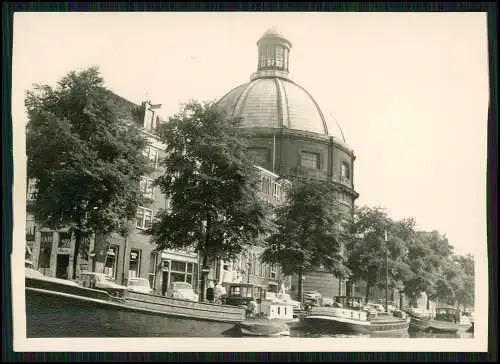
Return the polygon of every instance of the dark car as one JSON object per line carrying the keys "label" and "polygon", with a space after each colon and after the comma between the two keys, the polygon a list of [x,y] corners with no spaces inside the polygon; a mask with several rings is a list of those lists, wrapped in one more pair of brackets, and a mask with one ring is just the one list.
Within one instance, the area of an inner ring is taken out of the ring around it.
{"label": "dark car", "polygon": [[253,297],[258,304],[265,296],[265,289],[259,286],[251,284],[237,283],[238,284],[233,283],[229,284],[226,284],[226,294],[221,297],[221,303],[234,306],[247,306],[250,301],[251,301]]}

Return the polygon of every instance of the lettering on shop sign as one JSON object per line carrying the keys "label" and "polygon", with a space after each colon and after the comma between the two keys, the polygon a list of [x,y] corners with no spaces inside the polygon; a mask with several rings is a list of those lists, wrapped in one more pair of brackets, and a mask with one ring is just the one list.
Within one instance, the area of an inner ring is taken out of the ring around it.
{"label": "lettering on shop sign", "polygon": [[41,242],[44,243],[52,243],[53,241],[53,233],[51,232],[42,232],[41,235]]}

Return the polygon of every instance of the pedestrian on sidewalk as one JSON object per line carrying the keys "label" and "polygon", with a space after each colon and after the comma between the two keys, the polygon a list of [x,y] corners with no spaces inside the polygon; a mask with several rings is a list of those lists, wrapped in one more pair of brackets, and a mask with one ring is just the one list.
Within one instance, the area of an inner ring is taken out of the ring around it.
{"label": "pedestrian on sidewalk", "polygon": [[211,279],[208,283],[208,287],[206,291],[206,295],[208,303],[209,302],[214,302],[214,283]]}

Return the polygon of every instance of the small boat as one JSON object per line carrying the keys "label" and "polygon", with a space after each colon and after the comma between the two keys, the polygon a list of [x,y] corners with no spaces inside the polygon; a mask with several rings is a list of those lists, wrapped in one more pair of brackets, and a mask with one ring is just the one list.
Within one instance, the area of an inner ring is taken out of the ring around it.
{"label": "small boat", "polygon": [[245,321],[245,310],[239,307],[229,306],[175,299],[123,290],[112,295],[105,290],[83,287],[71,281],[46,277],[36,270],[26,268],[25,287],[27,337],[33,338],[62,337],[217,337],[232,329],[240,322]]}
{"label": "small boat", "polygon": [[302,325],[305,330],[310,331],[330,332],[340,334],[353,334],[351,333],[376,335],[381,334],[390,334],[407,333],[410,322],[410,317],[403,316],[397,317],[387,314],[382,314],[374,316],[362,308],[360,297],[354,297],[338,296],[336,300],[337,307],[312,307],[308,313],[302,319]]}
{"label": "small boat", "polygon": [[433,316],[410,313],[411,317],[410,329],[412,330],[436,333],[456,333],[468,331],[472,326],[470,321],[466,320],[466,316],[460,315],[460,311],[452,307],[438,307]]}
{"label": "small boat", "polygon": [[471,322],[471,326],[468,328],[466,332],[470,333],[474,333],[474,322]]}
{"label": "small boat", "polygon": [[223,303],[246,308],[247,320],[238,324],[239,329],[239,333],[245,336],[262,336],[266,337],[275,336],[290,336],[290,328],[296,325],[299,321],[298,317],[294,317],[294,309],[293,304],[286,300],[275,298],[268,298],[273,295],[267,295],[266,289],[262,286],[248,283],[225,283],[226,294],[223,298]]}

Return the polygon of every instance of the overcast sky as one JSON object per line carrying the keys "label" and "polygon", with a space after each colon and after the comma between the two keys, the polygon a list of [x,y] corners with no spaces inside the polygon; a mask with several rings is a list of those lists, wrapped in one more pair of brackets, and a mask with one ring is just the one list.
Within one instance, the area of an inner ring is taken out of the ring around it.
{"label": "overcast sky", "polygon": [[276,26],[292,43],[290,69],[292,79],[307,89],[318,102],[323,111],[341,124],[347,141],[357,156],[354,173],[355,188],[360,194],[358,205],[383,206],[394,219],[413,216],[421,229],[438,230],[446,235],[458,253],[486,252],[486,178],[488,83],[487,35],[486,14],[478,13],[16,13],[14,22],[13,79],[13,124],[25,123],[23,94],[34,83],[47,83],[53,85],[69,71],[99,65],[107,87],[136,104],[148,98],[154,103],[162,103],[165,117],[178,111],[180,104],[191,99],[216,100],[237,85],[248,82],[257,65],[257,40],[269,27]]}

